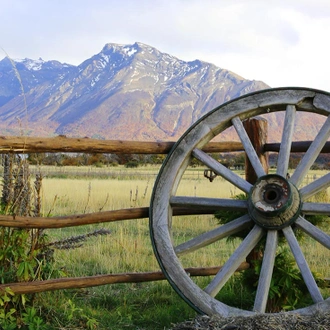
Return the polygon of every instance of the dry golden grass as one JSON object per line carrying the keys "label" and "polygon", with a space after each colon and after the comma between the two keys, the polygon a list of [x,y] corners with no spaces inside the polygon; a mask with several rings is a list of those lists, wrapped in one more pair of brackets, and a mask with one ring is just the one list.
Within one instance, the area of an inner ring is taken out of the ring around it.
{"label": "dry golden grass", "polygon": [[[43,180],[43,192],[42,196],[43,206],[43,214],[64,215],[79,213],[83,213],[96,212],[100,210],[111,210],[132,207],[149,206],[150,199],[157,172],[154,168],[144,177],[138,179],[137,170],[128,175],[128,171],[120,170],[116,170],[122,177],[117,179],[109,178],[100,179],[91,177],[71,178],[51,178],[45,177]],[[210,197],[215,196],[225,198],[238,194],[241,191],[223,179],[218,177],[211,183],[203,177],[203,172],[196,170],[188,173],[184,178],[178,189],[177,194],[189,196],[201,196]],[[148,171],[146,168],[142,168],[142,174]],[[104,173],[104,169],[100,169],[99,173]],[[67,173],[70,173],[70,168]]]}
{"label": "dry golden grass", "polygon": [[[111,230],[111,235],[93,238],[81,248],[73,250],[57,251],[58,259],[74,276],[81,276],[98,274],[158,270],[159,267],[153,253],[149,233],[148,219],[138,219],[119,222],[49,231],[52,236],[58,238],[87,233],[99,228],[105,228]],[[43,215],[65,215],[83,213],[87,213],[133,207],[149,206],[150,200],[155,178],[156,169],[142,168],[150,174],[144,178],[135,179],[128,175],[126,180],[109,178],[109,179],[86,178],[72,179],[44,178],[43,183]],[[216,197],[228,198],[237,194],[241,191],[219,177],[211,183],[202,176],[202,172],[191,170],[181,183],[178,189],[177,195]],[[219,266],[225,261],[239,242],[238,240],[230,243],[226,239],[181,258],[184,266]],[[175,217],[175,232],[179,240],[184,240],[214,228],[217,224],[217,220],[211,215],[207,216]],[[307,238],[302,246],[312,269],[326,277],[330,277],[329,264],[330,252],[311,239]],[[322,173],[312,174],[320,177]],[[125,169],[119,169],[125,173]]]}
{"label": "dry golden grass", "polygon": [[45,178],[43,181],[43,192],[42,196],[43,204],[43,214],[47,215],[49,212],[54,215],[67,215],[81,213],[88,213],[125,208],[143,206],[148,206],[149,204],[152,186],[148,181],[140,180],[92,179],[69,179]]}

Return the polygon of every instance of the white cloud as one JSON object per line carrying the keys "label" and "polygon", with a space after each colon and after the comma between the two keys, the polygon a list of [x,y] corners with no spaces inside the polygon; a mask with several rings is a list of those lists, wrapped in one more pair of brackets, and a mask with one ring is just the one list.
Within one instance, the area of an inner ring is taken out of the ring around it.
{"label": "white cloud", "polygon": [[253,0],[246,1],[208,0],[124,0],[120,1],[110,0],[60,0],[56,1],[32,0],[16,0],[8,1],[0,0],[0,30],[6,32],[1,34],[0,45],[11,57],[21,57],[55,59],[68,63],[77,64],[99,52],[105,44],[110,42],[127,44],[139,41],[150,45],[185,60],[200,59],[230,70],[248,79],[262,80],[272,86],[304,86],[330,90],[330,84],[327,79],[330,74],[328,62],[329,47],[327,42],[330,31],[330,2],[326,0],[279,0],[275,1]]}

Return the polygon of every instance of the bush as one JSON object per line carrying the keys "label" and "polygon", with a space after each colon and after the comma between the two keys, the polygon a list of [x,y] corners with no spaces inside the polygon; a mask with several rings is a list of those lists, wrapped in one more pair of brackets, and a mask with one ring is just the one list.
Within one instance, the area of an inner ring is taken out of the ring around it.
{"label": "bush", "polygon": [[135,160],[132,160],[128,161],[125,165],[126,168],[137,168],[139,166],[139,162]]}
{"label": "bush", "polygon": [[[0,232],[0,240],[1,244],[0,255],[0,280],[2,284],[17,282],[23,282],[45,279],[49,277],[50,264],[53,262],[53,251],[47,247],[47,236],[42,229],[23,229],[17,228],[1,227]],[[42,178],[41,173],[37,174],[33,185],[31,184],[29,168],[27,160],[15,155],[3,155],[3,165],[4,169],[3,182],[3,188],[1,200],[1,214],[9,215],[28,216],[40,216],[41,200],[40,194]],[[27,296],[23,294],[15,294],[9,287],[0,292],[0,304],[2,308],[0,315],[0,325],[3,328],[10,328],[15,329],[18,324],[22,322],[23,316],[22,312],[33,305],[33,297]]]}

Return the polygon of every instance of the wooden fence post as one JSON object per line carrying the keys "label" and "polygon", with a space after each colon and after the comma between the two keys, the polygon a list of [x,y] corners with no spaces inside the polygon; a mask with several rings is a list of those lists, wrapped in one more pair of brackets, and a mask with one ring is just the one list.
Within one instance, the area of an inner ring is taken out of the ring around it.
{"label": "wooden fence post", "polygon": [[[268,128],[268,124],[267,120],[261,117],[255,117],[245,120],[243,123],[245,129],[251,141],[251,142],[255,149],[259,159],[264,169],[267,175],[269,169],[268,154],[264,152],[263,146],[267,143]],[[246,156],[245,165],[245,178],[249,183],[253,184],[257,181],[257,176],[248,158]]]}
{"label": "wooden fence post", "polygon": [[[268,154],[263,152],[263,146],[267,143],[268,128],[268,124],[267,120],[261,117],[255,117],[247,119],[243,123],[244,127],[256,151],[258,157],[264,169],[266,174],[268,174],[269,167]],[[257,176],[247,156],[245,158],[245,178],[249,183],[253,184],[257,181]],[[247,257],[246,260],[250,265],[250,267],[253,267],[253,261],[262,259],[262,255],[258,249],[254,248]]]}

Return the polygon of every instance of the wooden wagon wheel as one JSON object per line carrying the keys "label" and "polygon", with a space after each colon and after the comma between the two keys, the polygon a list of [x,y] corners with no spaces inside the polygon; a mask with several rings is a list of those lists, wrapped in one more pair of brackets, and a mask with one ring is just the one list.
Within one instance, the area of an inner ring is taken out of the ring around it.
{"label": "wooden wagon wheel", "polygon": [[[298,227],[314,240],[330,249],[330,236],[304,218],[303,213],[330,215],[330,204],[306,202],[310,197],[330,186],[330,173],[304,186],[302,181],[330,136],[330,94],[317,90],[301,88],[279,88],[261,91],[244,96],[224,104],[211,111],[193,125],[177,142],[164,162],[154,186],[150,209],[150,228],[152,242],[155,254],[162,269],[173,288],[197,311],[205,314],[226,316],[233,315],[251,315],[257,312],[265,312],[266,304],[273,272],[276,249],[278,245],[278,236],[283,234],[288,243],[313,301],[312,305],[288,313],[310,314],[320,309],[330,310],[330,299],[322,296],[297,240],[293,229]],[[264,235],[266,239],[263,260],[253,310],[249,311],[229,306],[216,299],[215,297],[240,264],[257,244]],[[240,245],[206,287],[201,287],[195,283],[185,271],[180,259],[182,254],[197,250],[247,228],[251,229]],[[276,174],[266,175],[242,124],[245,119],[282,110],[285,114]],[[179,184],[191,158],[196,158],[216,173],[248,195],[248,201],[231,199],[181,196],[176,195]],[[245,215],[176,246],[173,240],[172,212],[177,206],[201,211],[209,209],[243,210]],[[202,151],[202,146],[232,125],[235,129],[244,147],[246,153],[258,177],[257,183],[252,185]],[[287,175],[290,153],[296,118],[296,113],[301,111],[315,113],[325,116],[325,122],[290,178]]]}

